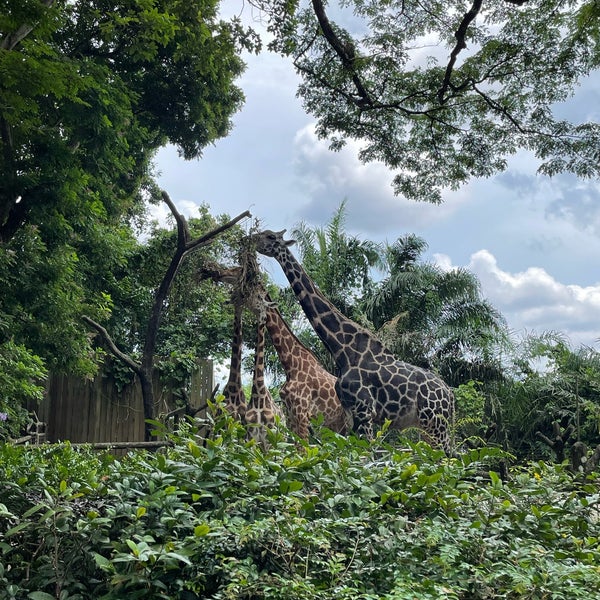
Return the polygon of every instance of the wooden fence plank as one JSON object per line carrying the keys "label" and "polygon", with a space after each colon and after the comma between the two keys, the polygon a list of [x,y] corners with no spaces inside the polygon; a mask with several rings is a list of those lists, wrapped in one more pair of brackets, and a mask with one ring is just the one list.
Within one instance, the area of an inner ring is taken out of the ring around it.
{"label": "wooden fence plank", "polygon": [[[51,375],[46,385],[46,396],[39,406],[29,406],[29,410],[35,410],[40,420],[46,423],[46,438],[48,442],[67,441],[78,443],[95,443],[140,442],[144,440],[144,424],[143,405],[140,387],[137,381],[124,387],[119,394],[113,378],[109,375],[99,373],[93,381],[60,374]],[[213,368],[212,361],[199,361],[197,370],[193,375],[189,397],[191,408],[201,407],[211,395],[213,384]],[[166,414],[178,405],[176,397],[169,391],[165,391],[158,380],[155,382],[156,414]]]}

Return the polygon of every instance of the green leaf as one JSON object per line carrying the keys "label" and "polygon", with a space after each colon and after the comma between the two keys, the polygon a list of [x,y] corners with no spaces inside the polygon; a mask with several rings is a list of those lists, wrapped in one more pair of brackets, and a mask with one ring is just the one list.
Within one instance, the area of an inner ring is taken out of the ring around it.
{"label": "green leaf", "polygon": [[198,537],[202,537],[207,535],[210,531],[210,527],[206,524],[201,524],[194,527],[194,536]]}
{"label": "green leaf", "polygon": [[15,534],[20,532],[31,526],[32,524],[31,522],[25,521],[7,530],[4,536],[8,538]]}

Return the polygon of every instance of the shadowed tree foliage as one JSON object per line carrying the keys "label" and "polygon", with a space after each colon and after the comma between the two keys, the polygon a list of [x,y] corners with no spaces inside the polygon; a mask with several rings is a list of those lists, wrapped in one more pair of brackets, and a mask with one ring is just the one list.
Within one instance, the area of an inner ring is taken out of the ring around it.
{"label": "shadowed tree foliage", "polygon": [[361,161],[381,161],[396,172],[393,182],[394,191],[409,198],[440,202],[442,188],[456,188],[474,177],[487,177],[507,168],[507,159],[521,149],[534,153],[541,174],[552,175],[564,171],[583,177],[597,177],[600,173],[600,125],[580,112],[572,123],[553,110],[570,97],[577,85],[600,66],[600,10],[597,0],[574,1],[552,0],[443,1],[437,0],[355,0],[326,3],[320,0],[303,3],[280,0],[252,0],[267,12],[275,38],[270,47],[291,57],[301,80],[298,92],[307,111],[317,119],[317,135],[330,140],[332,148],[339,149],[349,138],[362,141]]}

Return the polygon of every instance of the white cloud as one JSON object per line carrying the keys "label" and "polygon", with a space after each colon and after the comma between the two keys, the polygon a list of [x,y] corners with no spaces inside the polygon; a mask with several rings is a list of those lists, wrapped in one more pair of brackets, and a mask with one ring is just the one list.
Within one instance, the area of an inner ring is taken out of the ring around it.
{"label": "white cloud", "polygon": [[[174,220],[169,208],[163,201],[158,204],[148,204],[148,210],[149,218],[154,221],[158,222],[159,226],[167,228],[174,226]],[[187,218],[199,216],[199,208],[198,204],[190,200],[178,199],[173,201],[180,214]]]}
{"label": "white cloud", "polygon": [[358,158],[360,143],[351,139],[340,152],[330,151],[328,141],[318,139],[313,123],[298,130],[294,140],[295,168],[299,184],[309,199],[299,210],[299,217],[312,223],[321,224],[327,222],[342,200],[347,198],[347,228],[359,230],[369,235],[395,235],[400,231],[409,230],[446,219],[469,197],[466,191],[446,194],[443,205],[413,202],[393,194],[391,184],[394,174],[381,162],[361,163]]}
{"label": "white cloud", "polygon": [[[559,282],[543,269],[538,267],[531,267],[521,272],[511,273],[500,268],[496,259],[489,251],[484,249],[473,253],[467,268],[477,276],[481,284],[483,294],[506,318],[511,328],[516,332],[533,331],[539,333],[547,331],[556,331],[565,334],[575,348],[580,345],[598,346],[600,331],[598,316],[600,312],[600,284],[589,286],[570,285]],[[445,269],[452,269],[452,262],[449,256],[439,254],[434,257],[437,263]]]}

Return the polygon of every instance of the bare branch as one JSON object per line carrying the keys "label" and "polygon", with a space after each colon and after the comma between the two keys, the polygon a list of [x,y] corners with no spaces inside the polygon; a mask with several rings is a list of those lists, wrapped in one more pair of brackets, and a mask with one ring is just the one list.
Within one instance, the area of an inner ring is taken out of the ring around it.
{"label": "bare branch", "polygon": [[107,345],[114,356],[118,358],[139,376],[142,370],[141,365],[137,363],[119,349],[114,342],[106,329],[92,319],[84,315],[82,319],[99,333]]}
{"label": "bare branch", "polygon": [[212,230],[194,241],[187,244],[185,251],[187,253],[206,244],[215,237],[231,227],[244,218],[249,218],[253,215],[248,211],[245,211],[236,217],[223,225]]}
{"label": "bare branch", "polygon": [[166,191],[161,190],[162,199],[167,205],[176,221],[178,232],[178,244],[182,244],[185,246],[188,242],[190,237],[189,228],[187,221],[178,211],[175,205]]}
{"label": "bare branch", "polygon": [[467,31],[470,24],[475,18],[479,12],[481,8],[483,0],[474,0],[470,10],[464,16],[455,34],[457,42],[450,55],[443,82],[438,94],[439,103],[444,103],[444,96],[449,86],[452,73],[458,55],[466,46],[465,40]]}

